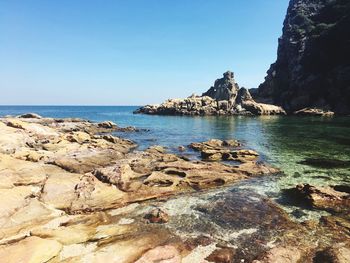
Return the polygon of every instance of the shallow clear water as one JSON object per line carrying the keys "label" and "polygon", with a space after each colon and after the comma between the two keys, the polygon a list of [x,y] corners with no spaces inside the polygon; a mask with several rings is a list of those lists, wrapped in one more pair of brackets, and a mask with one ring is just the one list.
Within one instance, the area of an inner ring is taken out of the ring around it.
{"label": "shallow clear water", "polygon": [[[133,133],[124,133],[120,135],[138,142],[140,150],[155,144],[166,146],[172,151],[176,151],[177,147],[181,145],[187,145],[192,142],[206,140],[211,138],[226,139],[238,139],[247,147],[257,150],[265,161],[272,163],[282,169],[283,174],[276,177],[269,177],[244,183],[236,187],[253,189],[257,192],[280,200],[281,189],[292,187],[299,183],[308,183],[316,185],[350,184],[350,165],[344,165],[332,168],[316,167],[300,163],[307,158],[335,159],[345,161],[350,161],[350,117],[323,118],[315,117],[281,117],[275,116],[253,117],[191,117],[135,115],[131,112],[138,107],[90,106],[0,106],[0,115],[16,115],[29,112],[34,112],[47,117],[77,117],[97,121],[112,120],[120,126],[135,126],[139,128],[144,128],[150,130]],[[293,207],[285,206],[288,210],[293,211]],[[308,215],[313,213],[308,211]]]}

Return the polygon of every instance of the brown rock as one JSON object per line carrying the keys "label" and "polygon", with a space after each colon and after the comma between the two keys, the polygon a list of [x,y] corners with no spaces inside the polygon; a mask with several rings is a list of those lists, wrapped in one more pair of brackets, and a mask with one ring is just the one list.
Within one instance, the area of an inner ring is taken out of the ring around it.
{"label": "brown rock", "polygon": [[233,262],[234,254],[235,254],[234,249],[230,248],[218,248],[205,259],[210,262],[221,263],[229,263]]}
{"label": "brown rock", "polygon": [[169,221],[169,217],[167,213],[166,213],[162,210],[159,208],[154,208],[150,213],[146,214],[144,218],[150,223],[158,223],[162,224],[163,223],[167,223]]}
{"label": "brown rock", "polygon": [[293,189],[295,193],[297,198],[302,199],[309,204],[316,208],[330,211],[338,213],[345,213],[350,210],[350,194],[345,192],[336,191],[334,188],[328,187],[317,187],[308,184],[304,185],[298,185]]}
{"label": "brown rock", "polygon": [[62,248],[62,245],[56,241],[52,240],[43,239],[36,237],[29,237],[21,241],[12,245],[6,246],[0,246],[0,259],[2,262],[11,263],[26,262],[41,263],[46,262],[58,255]]}
{"label": "brown rock", "polygon": [[253,263],[298,263],[301,258],[302,254],[301,253],[297,248],[293,247],[275,247],[267,252],[262,258],[258,260],[254,260]]}
{"label": "brown rock", "polygon": [[159,246],[152,249],[146,252],[142,257],[138,259],[135,263],[149,263],[153,262],[166,263],[181,263],[181,257],[179,252],[174,246],[168,245],[164,245],[166,246]]}
{"label": "brown rock", "polygon": [[38,119],[42,119],[42,116],[39,115],[35,113],[25,113],[27,114],[23,114],[16,117],[19,118],[31,118]]}
{"label": "brown rock", "polygon": [[304,108],[300,110],[294,112],[295,115],[304,116],[315,116],[330,117],[334,116],[334,112],[321,109],[313,108]]}
{"label": "brown rock", "polygon": [[106,121],[104,122],[98,123],[98,127],[102,128],[111,129],[116,128],[117,126],[116,124],[110,121]]}

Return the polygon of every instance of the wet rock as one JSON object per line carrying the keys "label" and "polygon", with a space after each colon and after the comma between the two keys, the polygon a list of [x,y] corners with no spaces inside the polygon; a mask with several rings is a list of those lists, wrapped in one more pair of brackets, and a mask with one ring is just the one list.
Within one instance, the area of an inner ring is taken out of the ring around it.
{"label": "wet rock", "polygon": [[247,161],[251,161],[256,160],[259,156],[259,155],[256,151],[243,149],[241,150],[233,151],[230,153],[233,158],[244,162]]}
{"label": "wet rock", "polygon": [[305,185],[297,185],[290,193],[294,193],[296,198],[310,205],[315,208],[329,211],[339,213],[346,213],[350,208],[350,196],[348,193],[336,191],[336,190],[330,187],[317,187],[307,184]]}
{"label": "wet rock", "polygon": [[210,262],[221,263],[229,263],[233,262],[235,250],[231,248],[218,248],[205,259]]}
{"label": "wet rock", "polygon": [[98,123],[98,127],[102,128],[111,129],[116,128],[117,126],[116,124],[110,121],[106,121],[104,122]]}
{"label": "wet rock", "polygon": [[191,251],[192,250],[199,246],[207,246],[213,243],[214,241],[213,239],[207,236],[206,236],[201,235],[194,238],[190,238],[185,241],[184,244],[187,250]]}
{"label": "wet rock", "polygon": [[178,149],[180,151],[185,151],[186,149],[187,148],[183,146],[179,146]]}
{"label": "wet rock", "polygon": [[350,238],[350,219],[348,215],[347,217],[348,219],[336,216],[322,216],[320,219],[320,225],[325,227],[328,229],[329,229],[339,237],[346,237]]}
{"label": "wet rock", "polygon": [[330,169],[339,168],[346,168],[350,167],[350,161],[346,160],[342,160],[323,158],[306,158],[305,160],[298,162],[301,164],[303,164],[318,168]]}
{"label": "wet rock", "polygon": [[302,254],[297,248],[293,247],[277,247],[268,251],[261,259],[255,260],[254,259],[253,263],[296,263],[300,262],[300,261]]}
{"label": "wet rock", "polygon": [[334,116],[334,112],[320,109],[314,108],[305,108],[294,112],[294,115],[305,116],[315,116],[330,117]]}
{"label": "wet rock", "polygon": [[259,155],[258,153],[252,150],[243,149],[235,150],[241,144],[235,140],[231,140],[223,141],[215,139],[208,140],[210,141],[199,143],[193,143],[188,146],[196,151],[200,151],[202,159],[208,161],[218,161],[222,160],[231,161],[247,162],[252,161],[256,161]]}
{"label": "wet rock", "polygon": [[154,209],[144,216],[144,220],[145,219],[150,223],[158,223],[163,224],[161,223],[166,223],[169,221],[169,217],[168,214],[159,208],[156,208]]}
{"label": "wet rock", "polygon": [[29,118],[40,119],[43,117],[35,113],[25,113],[27,114],[23,114],[16,117],[19,118]]}
{"label": "wet rock", "polygon": [[345,263],[349,262],[350,256],[350,246],[347,247],[343,244],[338,244],[333,247],[327,248],[323,250],[319,251],[317,251],[313,259],[313,263],[322,263],[326,262],[335,263]]}

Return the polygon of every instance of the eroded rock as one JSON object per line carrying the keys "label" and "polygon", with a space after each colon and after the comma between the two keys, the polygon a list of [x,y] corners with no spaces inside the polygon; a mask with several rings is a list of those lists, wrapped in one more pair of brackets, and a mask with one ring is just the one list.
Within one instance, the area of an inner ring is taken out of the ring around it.
{"label": "eroded rock", "polygon": [[184,99],[170,99],[161,104],[147,105],[136,110],[134,113],[154,114],[163,115],[245,115],[285,115],[286,113],[281,107],[273,105],[259,103],[255,102],[247,89],[243,88],[240,89],[238,84],[235,81],[233,72],[228,71],[223,74],[223,78],[217,79],[214,84],[214,86],[200,96],[192,95]]}

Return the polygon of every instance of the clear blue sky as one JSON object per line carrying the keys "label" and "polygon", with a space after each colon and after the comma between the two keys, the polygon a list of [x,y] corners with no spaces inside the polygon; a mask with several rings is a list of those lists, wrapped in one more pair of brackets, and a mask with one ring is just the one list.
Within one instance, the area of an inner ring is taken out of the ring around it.
{"label": "clear blue sky", "polygon": [[289,0],[100,0],[41,0],[0,0],[0,104],[34,105],[140,105],[148,103],[157,103],[171,97],[185,97],[193,93],[200,94],[208,89],[224,71],[231,70],[235,72],[236,79],[240,85],[250,88],[257,87],[263,80],[269,65],[276,60],[277,40],[282,32],[282,25]]}

